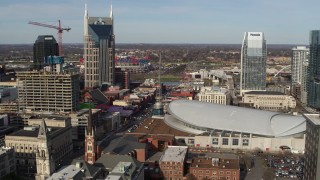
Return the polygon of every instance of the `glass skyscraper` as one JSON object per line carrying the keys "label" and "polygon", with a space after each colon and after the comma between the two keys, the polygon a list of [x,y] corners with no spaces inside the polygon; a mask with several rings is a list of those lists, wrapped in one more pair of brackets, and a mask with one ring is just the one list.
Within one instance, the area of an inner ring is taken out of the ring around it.
{"label": "glass skyscraper", "polygon": [[36,70],[40,70],[44,67],[44,63],[45,59],[49,56],[58,56],[59,54],[59,47],[57,42],[53,36],[51,35],[40,35],[35,42],[33,48],[33,69]]}
{"label": "glass skyscraper", "polygon": [[240,89],[240,93],[248,91],[253,91],[266,90],[266,62],[267,56],[266,41],[263,32],[245,32],[241,52],[241,68]]}
{"label": "glass skyscraper", "polygon": [[88,14],[87,8],[85,8],[84,25],[84,51],[85,73],[85,87],[90,89],[94,87],[98,87],[105,83],[114,84],[115,76],[115,66],[114,62],[115,56],[115,36],[113,32],[113,21],[112,6],[110,12],[110,17],[89,17]]}
{"label": "glass skyscraper", "polygon": [[307,97],[308,95],[307,102],[308,106],[316,109],[320,109],[320,30],[312,30],[310,33],[310,48],[309,61],[308,72],[307,93]]}

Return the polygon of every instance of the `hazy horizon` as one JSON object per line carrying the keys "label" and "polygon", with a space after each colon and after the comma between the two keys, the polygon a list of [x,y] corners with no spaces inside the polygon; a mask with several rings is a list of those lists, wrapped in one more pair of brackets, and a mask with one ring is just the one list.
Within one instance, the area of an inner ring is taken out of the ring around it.
{"label": "hazy horizon", "polygon": [[[116,43],[139,43],[148,44],[152,43],[161,44],[241,44],[243,38],[244,32],[248,31],[255,32],[264,32],[266,38],[267,44],[308,44],[310,30],[320,29],[320,26],[316,23],[320,16],[317,9],[320,5],[320,1],[310,0],[308,2],[297,0],[286,0],[278,1],[274,0],[266,1],[245,0],[241,1],[230,1],[208,0],[197,1],[191,0],[168,0],[158,1],[138,0],[136,1],[124,0],[113,1],[113,9]],[[64,43],[82,43],[83,39],[83,27],[84,5],[87,2],[88,8],[89,16],[109,16],[111,0],[98,0],[94,1],[82,0],[57,0],[53,2],[48,0],[32,0],[26,1],[20,0],[2,1],[0,9],[0,16],[1,20],[0,27],[1,31],[0,36],[0,44],[25,44],[34,43],[38,35],[44,35],[48,34],[53,35],[58,39],[56,30],[37,26],[29,25],[27,21],[33,21],[53,25],[57,25],[58,19],[61,19],[63,27],[71,27],[71,32],[63,32],[63,39]]]}

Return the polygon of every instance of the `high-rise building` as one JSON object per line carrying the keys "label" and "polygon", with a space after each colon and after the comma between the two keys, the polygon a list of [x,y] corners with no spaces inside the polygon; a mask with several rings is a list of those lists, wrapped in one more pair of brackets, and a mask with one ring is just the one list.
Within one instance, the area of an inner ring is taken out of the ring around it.
{"label": "high-rise building", "polygon": [[38,36],[37,40],[35,42],[33,48],[33,69],[37,70],[41,70],[44,66],[45,57],[46,59],[47,57],[48,56],[58,56],[59,54],[59,49],[58,44],[54,37],[51,35],[40,35],[42,36]]}
{"label": "high-rise building", "polygon": [[314,30],[310,32],[310,53],[309,60],[308,73],[307,92],[307,96],[308,96],[307,100],[307,104],[308,106],[316,109],[320,109],[320,30]]}
{"label": "high-rise building", "polygon": [[245,32],[241,52],[241,68],[240,89],[240,93],[243,94],[243,92],[249,91],[266,90],[266,66],[267,54],[266,41],[263,32]]}
{"label": "high-rise building", "polygon": [[20,110],[29,109],[33,111],[38,111],[71,112],[77,110],[78,106],[79,96],[79,74],[76,72],[58,72],[36,71],[17,72],[17,82],[18,92],[19,108]]}
{"label": "high-rise building", "polygon": [[309,53],[309,49],[305,46],[297,46],[292,49],[291,67],[292,78],[292,84],[301,84],[303,76],[302,78],[302,75],[303,63],[307,61],[308,61]]}
{"label": "high-rise building", "polygon": [[305,156],[304,180],[318,180],[320,177],[320,151],[319,153],[320,146],[319,141],[320,143],[320,133],[319,135],[320,129],[320,119],[319,114],[304,114],[303,116],[305,117],[307,121],[306,126],[306,135],[305,148],[305,152],[304,156]]}
{"label": "high-rise building", "polygon": [[302,67],[302,71],[301,86],[300,91],[301,89],[301,101],[303,104],[307,104],[307,90],[308,74],[308,70],[309,62],[307,59],[304,63],[303,61]]}
{"label": "high-rise building", "polygon": [[115,66],[114,62],[115,56],[115,38],[113,30],[113,20],[112,7],[111,5],[110,17],[89,17],[88,14],[87,7],[85,8],[84,23],[84,52],[85,74],[85,88],[91,88],[102,85],[102,83],[107,83],[114,84],[115,74]]}

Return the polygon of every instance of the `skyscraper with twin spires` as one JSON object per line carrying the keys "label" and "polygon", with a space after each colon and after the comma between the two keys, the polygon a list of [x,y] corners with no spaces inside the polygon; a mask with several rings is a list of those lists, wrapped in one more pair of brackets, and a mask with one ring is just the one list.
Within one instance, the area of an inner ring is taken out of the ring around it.
{"label": "skyscraper with twin spires", "polygon": [[115,38],[113,28],[113,19],[112,4],[109,17],[89,17],[88,14],[87,5],[85,6],[84,25],[84,52],[85,74],[85,88],[89,89],[100,86],[104,83],[114,84],[115,74],[115,66],[114,62],[115,56]]}

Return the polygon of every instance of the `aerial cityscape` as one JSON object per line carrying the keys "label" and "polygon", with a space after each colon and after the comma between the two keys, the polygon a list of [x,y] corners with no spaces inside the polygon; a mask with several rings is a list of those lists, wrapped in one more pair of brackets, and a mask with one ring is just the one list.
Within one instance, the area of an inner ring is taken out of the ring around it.
{"label": "aerial cityscape", "polygon": [[237,2],[206,0],[201,1],[183,0],[150,2],[146,0],[98,1],[29,1],[14,0],[1,3],[0,16],[0,180],[85,180],[231,180],[320,180],[320,29],[315,20],[320,18],[318,12],[319,2],[312,0],[308,3],[292,0],[258,2],[251,0]]}

